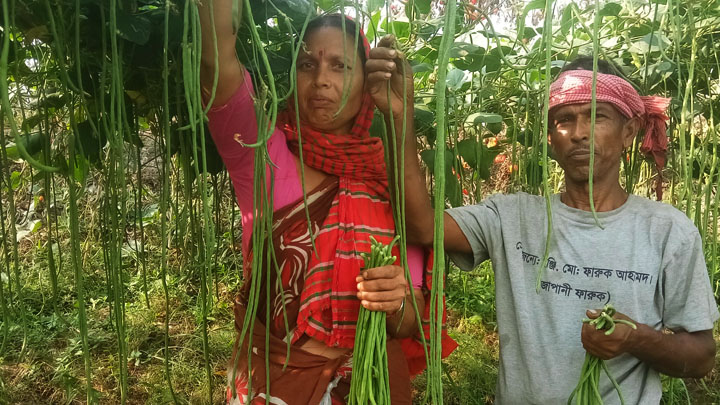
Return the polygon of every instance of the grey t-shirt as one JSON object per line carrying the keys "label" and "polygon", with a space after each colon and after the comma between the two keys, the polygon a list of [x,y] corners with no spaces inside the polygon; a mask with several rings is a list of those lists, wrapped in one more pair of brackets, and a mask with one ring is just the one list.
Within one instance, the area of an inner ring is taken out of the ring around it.
{"label": "grey t-shirt", "polygon": [[[546,205],[544,197],[519,193],[508,195],[494,195],[480,204],[447,210],[466,236],[473,250],[473,255],[450,253],[450,257],[460,268],[468,270],[490,258],[495,272],[497,316],[500,339],[500,365],[496,393],[496,404],[565,404],[578,381],[585,354],[579,335],[586,309],[599,309],[608,303],[635,320],[655,328],[681,328],[690,332],[712,329],[714,323],[720,316],[711,290],[699,234],[693,223],[682,213],[672,206],[631,195],[625,204],[613,211],[597,213],[604,230],[596,225],[591,213],[570,207],[561,202],[558,194],[552,197],[553,228],[549,259],[543,269],[540,291],[536,293],[536,274],[544,253],[547,227]],[[659,404],[662,392],[658,373],[631,355],[624,354],[606,363],[621,386],[626,404]],[[619,404],[619,399],[604,374],[601,378],[601,393],[606,404]]]}

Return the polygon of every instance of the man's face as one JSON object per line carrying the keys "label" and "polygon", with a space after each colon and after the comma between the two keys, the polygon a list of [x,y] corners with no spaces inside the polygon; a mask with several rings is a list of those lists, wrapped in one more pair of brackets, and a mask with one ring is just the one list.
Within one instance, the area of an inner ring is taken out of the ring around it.
{"label": "man's face", "polygon": [[[303,48],[299,53],[297,63],[297,90],[300,120],[317,130],[333,133],[349,133],[361,106],[364,81],[364,71],[362,61],[355,47],[355,39],[347,35],[337,27],[324,27],[316,30],[306,37]],[[345,107],[338,113],[345,90],[349,93]]]}
{"label": "man's face", "polygon": [[[549,116],[549,141],[555,158],[563,169],[568,180],[578,183],[588,181],[589,177],[591,113],[591,103],[562,105],[552,109]],[[637,119],[626,119],[611,103],[597,102],[595,129],[594,172],[594,182],[609,176],[618,177],[621,153],[625,148],[630,146],[638,130]]]}

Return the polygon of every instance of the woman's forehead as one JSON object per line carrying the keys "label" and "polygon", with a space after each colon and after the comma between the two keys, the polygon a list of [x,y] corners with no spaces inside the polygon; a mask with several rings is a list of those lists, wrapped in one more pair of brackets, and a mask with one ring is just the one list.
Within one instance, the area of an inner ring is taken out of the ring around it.
{"label": "woman's forehead", "polygon": [[359,37],[357,39],[335,27],[321,27],[306,36],[302,44],[302,48],[299,57],[328,58],[341,58],[346,55],[353,55],[356,53],[357,45],[356,41],[362,41],[363,39]]}

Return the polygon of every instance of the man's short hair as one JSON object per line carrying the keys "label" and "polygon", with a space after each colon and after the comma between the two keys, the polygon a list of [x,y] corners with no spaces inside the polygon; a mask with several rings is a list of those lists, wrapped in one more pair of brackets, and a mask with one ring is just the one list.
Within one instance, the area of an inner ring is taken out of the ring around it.
{"label": "man's short hair", "polygon": [[[593,70],[593,56],[589,55],[580,55],[563,66],[560,73],[571,70]],[[621,74],[621,70],[614,62],[602,59],[598,59],[598,65],[597,72],[605,74],[609,74],[622,77]]]}

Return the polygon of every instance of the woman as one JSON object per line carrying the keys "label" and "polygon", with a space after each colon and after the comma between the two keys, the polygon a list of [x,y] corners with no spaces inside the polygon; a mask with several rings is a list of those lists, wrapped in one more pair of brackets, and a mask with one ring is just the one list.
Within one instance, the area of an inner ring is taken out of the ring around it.
{"label": "woman", "polygon": [[[277,287],[269,297],[261,296],[252,337],[252,392],[248,392],[247,340],[236,343],[237,370],[228,372],[235,390],[228,390],[229,403],[265,402],[266,370],[270,375],[271,403],[290,404],[342,403],[349,390],[349,370],[359,306],[387,313],[388,352],[392,404],[410,404],[410,369],[398,339],[418,333],[417,319],[409,300],[410,291],[402,268],[394,265],[360,271],[363,262],[358,253],[368,252],[370,235],[387,243],[394,233],[382,143],[368,134],[375,107],[391,118],[386,83],[391,80],[395,89],[402,89],[402,80],[407,80],[412,101],[412,77],[403,77],[396,70],[400,55],[388,47],[375,48],[371,56],[366,39],[352,20],[331,14],[309,22],[297,62],[297,110],[282,113],[267,146],[273,166],[273,248],[281,271],[279,280],[271,275],[270,284]],[[231,176],[243,216],[243,230],[252,230],[253,161],[254,150],[240,145],[256,142],[257,129],[250,76],[236,58],[231,9],[232,0],[215,0],[213,5],[218,54],[216,58],[209,8],[200,7],[203,30],[203,68],[201,80],[207,97],[210,93],[217,69],[218,86],[209,116],[211,132]],[[422,250],[408,249],[415,296],[420,308],[424,308]],[[393,118],[386,123],[402,131],[402,94],[392,93]],[[236,330],[243,327],[249,282],[236,302]],[[250,231],[242,232],[246,276],[250,276]],[[311,229],[308,229],[300,177],[303,169]],[[265,319],[270,319],[270,345],[265,348]],[[289,363],[285,369],[287,341],[292,343]],[[344,52],[355,44],[356,35],[360,35],[357,52]],[[265,351],[269,351],[270,369],[265,370]],[[317,255],[313,250],[309,234],[315,235]],[[266,299],[270,300],[271,315],[265,312]],[[341,110],[345,89],[349,93]],[[412,124],[412,108],[406,114]],[[304,163],[298,157],[302,147]],[[298,125],[302,144],[298,142]]]}

